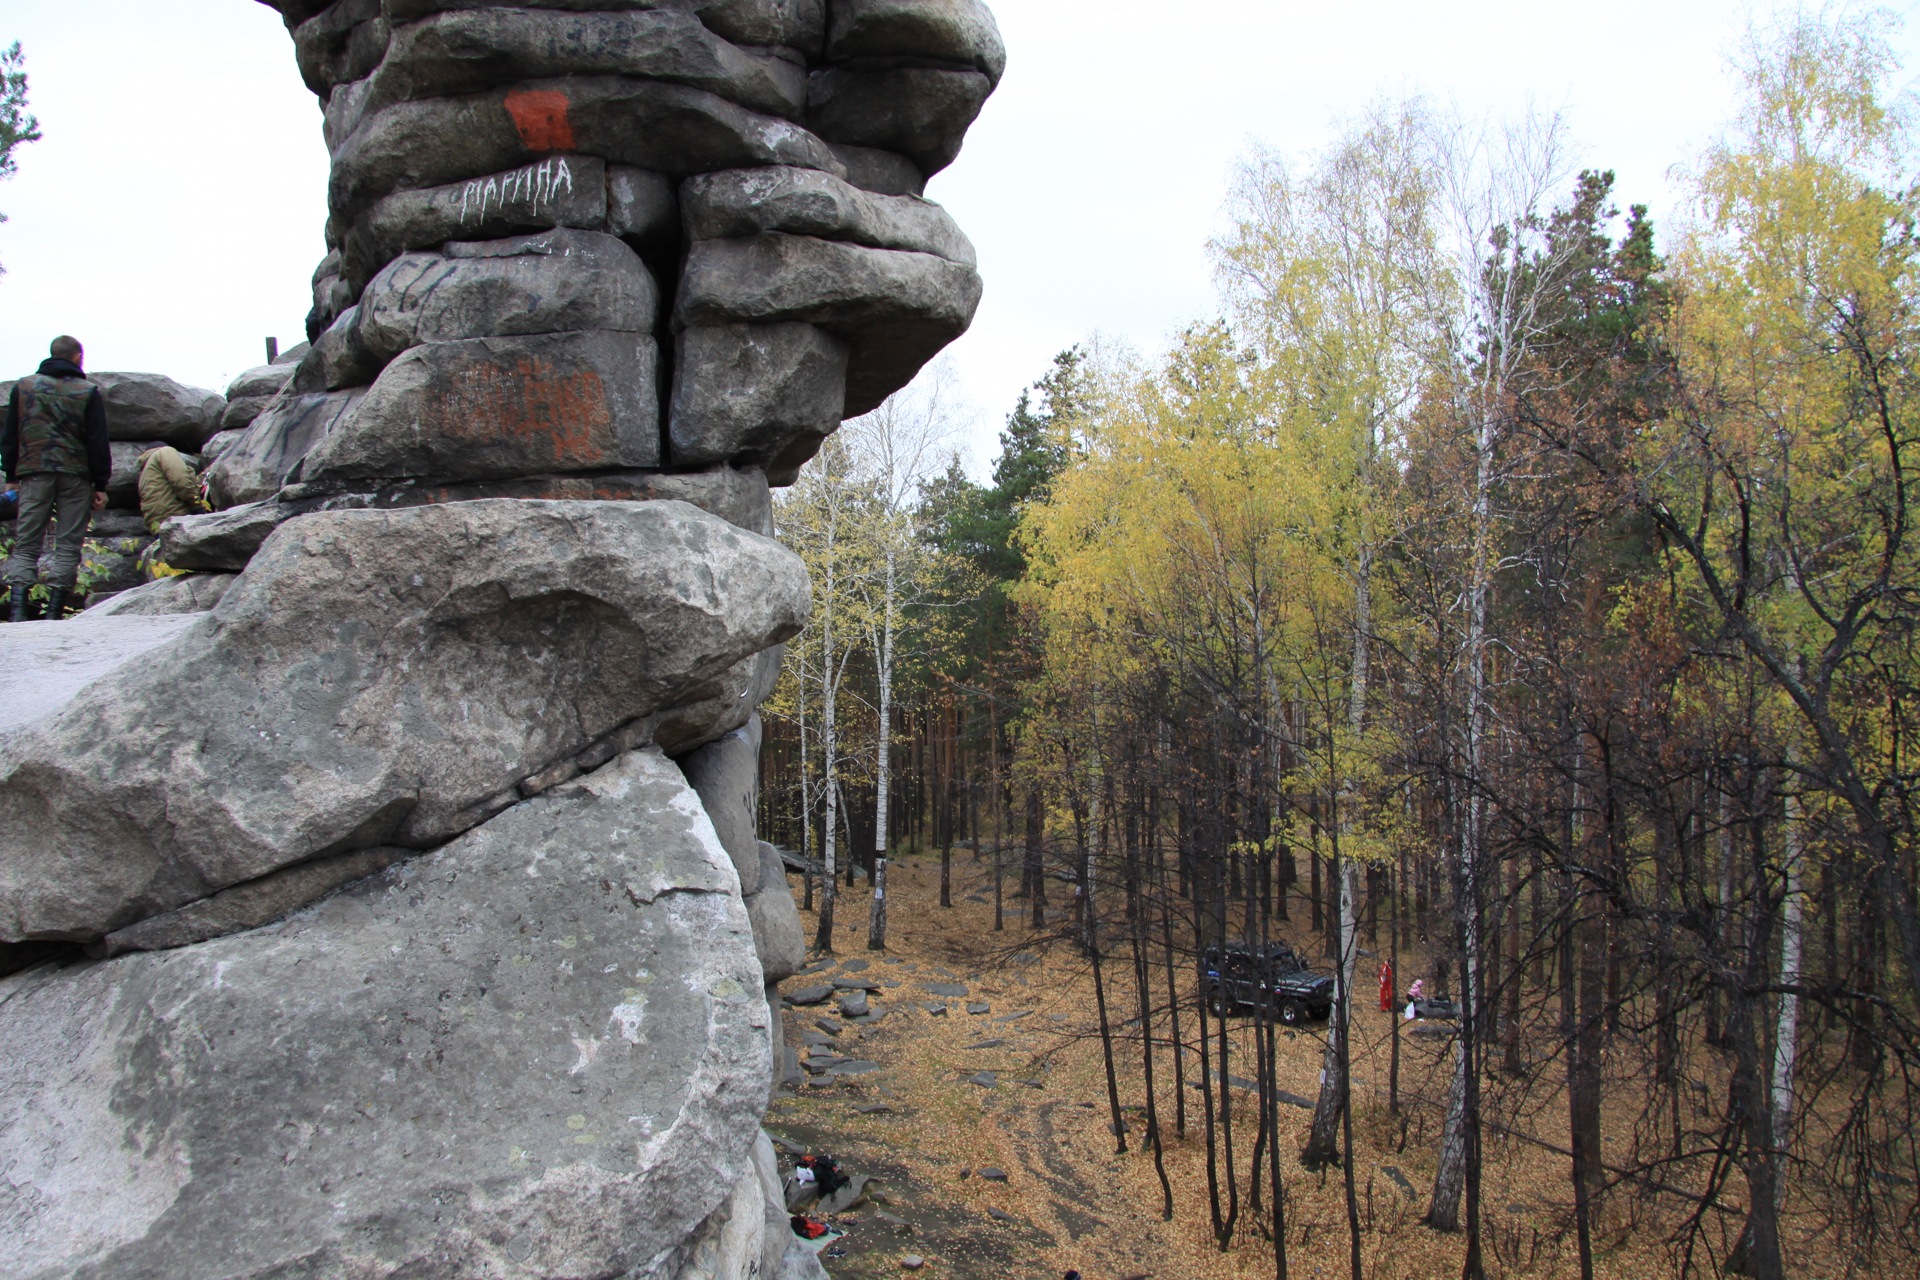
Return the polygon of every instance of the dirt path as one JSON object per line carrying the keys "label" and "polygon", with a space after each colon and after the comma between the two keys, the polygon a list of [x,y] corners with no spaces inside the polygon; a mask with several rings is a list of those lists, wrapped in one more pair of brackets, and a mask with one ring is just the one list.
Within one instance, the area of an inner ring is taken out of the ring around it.
{"label": "dirt path", "polygon": [[[1158,1057],[1160,1107],[1177,1216],[1162,1221],[1160,1183],[1142,1146],[1143,1103],[1137,1045],[1117,1050],[1129,1151],[1118,1155],[1110,1120],[1090,974],[1076,948],[1034,937],[1009,901],[1006,932],[993,934],[989,870],[956,851],[953,910],[937,908],[938,867],[931,859],[893,863],[890,951],[867,952],[864,885],[842,897],[836,950],[782,986],[788,996],[839,983],[820,1003],[785,1009],[787,1043],[812,1061],[802,1085],[777,1094],[767,1126],[790,1149],[830,1152],[850,1171],[874,1177],[875,1199],[834,1220],[848,1232],[825,1260],[836,1280],[899,1276],[906,1254],[927,1259],[926,1274],[989,1280],[1056,1280],[1071,1266],[1091,1280],[1271,1277],[1275,1258],[1263,1232],[1270,1210],[1253,1213],[1245,1198],[1255,1123],[1252,1092],[1249,1019],[1234,1019],[1229,1093],[1235,1095],[1235,1162],[1241,1217],[1231,1251],[1220,1252],[1210,1230],[1197,1055],[1186,1060],[1187,1136],[1176,1136],[1171,1058]],[[1421,1226],[1439,1119],[1414,1106],[1403,1121],[1385,1114],[1389,1017],[1374,1010],[1356,1016],[1356,1188],[1361,1199],[1366,1275],[1387,1280],[1459,1273],[1459,1237],[1437,1235]],[[1282,1032],[1279,1081],[1291,1275],[1346,1276],[1348,1237],[1342,1180],[1297,1166],[1324,1044],[1318,1027]],[[1548,1210],[1565,1172],[1551,1160],[1503,1150],[1500,1176],[1489,1180],[1485,1200],[1512,1258],[1499,1274],[1566,1275],[1570,1246]],[[1443,1094],[1442,1042],[1402,1039],[1402,1095]],[[1600,1274],[1621,1277],[1664,1274],[1642,1241],[1623,1234]],[[1129,971],[1109,974],[1108,995],[1116,1022],[1136,1010]],[[867,1018],[842,1017],[836,997],[859,983],[871,986]]]}

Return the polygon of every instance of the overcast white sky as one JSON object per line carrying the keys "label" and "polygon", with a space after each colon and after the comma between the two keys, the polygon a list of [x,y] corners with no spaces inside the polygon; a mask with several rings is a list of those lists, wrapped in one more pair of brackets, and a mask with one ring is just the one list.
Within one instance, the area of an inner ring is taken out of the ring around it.
{"label": "overcast white sky", "polygon": [[[955,164],[929,186],[976,242],[987,294],[971,332],[952,349],[951,361],[972,416],[967,438],[976,468],[991,459],[996,431],[1022,386],[1040,376],[1054,352],[1098,330],[1149,353],[1215,306],[1204,241],[1217,230],[1232,162],[1257,140],[1294,153],[1323,146],[1336,122],[1378,97],[1422,93],[1474,113],[1563,108],[1584,162],[1617,170],[1621,201],[1646,201],[1662,221],[1673,209],[1668,168],[1693,157],[1718,129],[1732,102],[1725,56],[1752,13],[1772,11],[1773,0],[1185,0],[1001,0],[993,5],[1009,49],[1009,69]],[[0,44],[22,40],[45,140],[20,152],[18,177],[1,185],[0,377],[31,370],[55,332],[79,334],[93,368],[151,370],[216,389],[263,356],[263,336],[300,339],[311,270],[321,255],[326,163],[316,104],[300,82],[279,16],[252,0],[0,0]],[[1912,68],[1919,34],[1911,20],[1898,38]]]}

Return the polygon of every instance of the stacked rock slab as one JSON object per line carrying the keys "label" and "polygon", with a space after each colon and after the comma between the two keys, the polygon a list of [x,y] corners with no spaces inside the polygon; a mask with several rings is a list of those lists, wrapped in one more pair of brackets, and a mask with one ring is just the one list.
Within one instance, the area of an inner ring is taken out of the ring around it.
{"label": "stacked rock slab", "polygon": [[220,511],[170,523],[161,558],[194,574],[137,589],[78,621],[6,628],[0,642],[0,996],[0,1277],[567,1276],[705,1278],[820,1274],[784,1229],[771,1151],[758,1131],[780,1038],[770,988],[802,963],[801,931],[779,856],[754,833],[760,704],[808,607],[805,568],[773,539],[769,487],[788,482],[844,417],[873,408],[969,324],[981,290],[970,246],[923,186],[953,156],[1004,64],[991,16],[973,0],[278,0],[334,160],[307,350],[242,376],[194,429]]}

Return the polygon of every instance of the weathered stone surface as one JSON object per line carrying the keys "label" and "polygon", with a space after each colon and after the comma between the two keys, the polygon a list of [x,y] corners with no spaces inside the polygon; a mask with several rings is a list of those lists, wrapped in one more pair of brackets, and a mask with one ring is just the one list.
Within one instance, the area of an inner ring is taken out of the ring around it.
{"label": "weathered stone surface", "polygon": [[[515,785],[633,721],[707,697],[748,657],[791,636],[806,613],[806,573],[792,553],[683,504],[480,501],[388,511],[321,512],[283,524],[211,614],[189,618],[170,642],[92,682],[56,709],[0,738],[0,941],[96,937],[223,888],[315,857],[383,844],[432,845],[512,803]],[[174,620],[107,618],[96,624],[165,626]]]}
{"label": "weathered stone surface", "polygon": [[700,799],[738,873],[743,894],[750,897],[759,891],[763,867],[755,831],[759,789],[758,762],[763,730],[757,715],[751,715],[744,726],[682,757],[678,763]]}
{"label": "weathered stone surface", "polygon": [[311,90],[324,98],[333,85],[364,78],[380,61],[387,46],[389,31],[378,0],[339,0],[293,27],[296,58],[304,81]]}
{"label": "weathered stone surface", "polygon": [[298,360],[294,359],[267,364],[247,370],[233,380],[226,392],[226,406],[218,421],[218,433],[242,429],[253,421],[279,393],[290,379]]}
{"label": "weathered stone surface", "polygon": [[336,219],[354,219],[372,203],[398,190],[440,186],[475,174],[506,171],[553,154],[590,153],[612,162],[677,176],[723,169],[779,164],[837,170],[838,166],[825,142],[788,121],[751,111],[704,90],[666,82],[602,76],[532,81],[475,95],[399,103],[367,114],[336,155],[330,181],[330,206]]}
{"label": "weathered stone surface", "polygon": [[227,402],[216,392],[184,385],[160,374],[117,372],[88,373],[88,378],[101,387],[107,417],[109,438],[115,441],[161,441],[189,453],[196,452],[204,440],[216,431]]}
{"label": "weathered stone surface", "polygon": [[645,333],[596,331],[469,339],[414,347],[386,366],[354,410],[307,451],[298,478],[314,481],[348,481],[410,476],[452,480],[477,480],[559,472],[658,466],[660,447],[653,338]]}
{"label": "weathered stone surface", "polygon": [[568,500],[639,501],[670,499],[684,501],[750,531],[771,536],[771,502],[766,475],[756,467],[726,465],[693,472],[616,471],[581,475],[542,475],[450,484],[404,479],[354,492],[352,485],[303,483],[288,486],[281,492],[284,502],[316,505],[313,509],[358,509],[364,507],[400,507],[498,497]]}
{"label": "weathered stone surface", "polygon": [[752,54],[713,34],[690,12],[664,7],[616,12],[584,12],[500,7],[442,12],[398,28],[371,80],[369,107],[376,109],[395,102],[469,94],[516,82],[566,76],[613,75],[669,81],[714,93],[745,108],[797,120],[806,105],[805,69],[777,57]]}
{"label": "weathered stone surface", "polygon": [[671,241],[681,225],[675,183],[666,175],[626,166],[611,166],[607,174],[607,230],[636,244],[654,244]]}
{"label": "weathered stone surface", "polygon": [[205,472],[215,506],[230,506],[274,497],[309,451],[347,418],[365,395],[364,387],[340,392],[282,396],[245,430],[237,441],[223,450]]}
{"label": "weathered stone surface", "polygon": [[178,909],[149,918],[109,934],[89,950],[99,959],[128,952],[172,949],[264,925],[314,901],[348,883],[379,872],[417,851],[396,847],[377,847],[305,863],[232,887]]}
{"label": "weathered stone surface", "polygon": [[977,0],[834,0],[826,47],[827,58],[834,60],[911,58],[961,64],[982,72],[996,85],[1004,71],[1006,56],[1003,41],[989,9]]}
{"label": "weathered stone surface", "polygon": [[762,840],[759,844],[762,863],[759,890],[746,900],[757,949],[768,984],[776,983],[796,974],[805,962],[806,949],[802,923],[778,851]]}
{"label": "weathered stone surface", "polygon": [[109,508],[91,514],[87,536],[91,539],[149,538],[150,534],[143,519],[135,512]]}
{"label": "weathered stone surface", "polygon": [[926,185],[926,175],[907,157],[886,150],[830,143],[833,154],[845,169],[847,180],[859,188],[880,194],[902,196],[922,196]]}
{"label": "weathered stone surface", "polygon": [[676,338],[675,384],[669,419],[669,446],[673,463],[694,465],[735,458],[765,461],[781,457],[798,436],[822,439],[839,427],[843,414],[848,365],[848,346],[811,323],[787,322],[770,324],[698,325],[683,330]]}
{"label": "weathered stone surface", "polygon": [[760,1181],[765,1217],[762,1254],[758,1276],[773,1277],[788,1246],[794,1240],[784,1202],[784,1195],[777,1157],[770,1138],[763,1128],[758,1135],[751,1151],[752,1166]]}
{"label": "weathered stone surface", "polygon": [[941,206],[915,196],[882,196],[825,173],[788,166],[719,172],[690,178],[683,184],[682,195],[688,238],[694,241],[742,237],[772,231],[851,241],[856,244],[934,254],[970,268],[978,265],[972,245]]}
{"label": "weathered stone surface", "polygon": [[356,301],[357,293],[345,276],[341,250],[332,247],[316,268],[312,278],[313,305],[306,319],[306,334],[310,342],[315,341]]}
{"label": "weathered stone surface", "polygon": [[765,1239],[766,1222],[765,1199],[757,1171],[750,1167],[741,1174],[727,1200],[704,1221],[681,1252],[684,1256],[675,1275],[675,1280],[757,1280]]}
{"label": "weathered stone surface", "polygon": [[238,575],[194,573],[163,578],[130,589],[88,607],[83,617],[129,617],[199,613],[212,610]]}
{"label": "weathered stone surface", "polygon": [[357,308],[360,341],[381,365],[417,345],[481,337],[555,333],[582,330],[619,330],[642,334],[652,331],[658,306],[655,283],[635,252],[613,236],[599,232],[564,229],[492,241],[455,241],[439,253],[415,252],[397,258],[374,277]]}
{"label": "weathered stone surface", "polygon": [[544,229],[567,227],[598,231],[607,226],[609,185],[607,166],[595,156],[563,155],[549,157],[511,170],[426,189],[397,192],[378,201],[347,232],[343,253],[347,281],[357,291],[399,253],[438,246],[448,241],[491,239]]}
{"label": "weathered stone surface", "polygon": [[773,1280],[831,1280],[819,1257],[797,1239],[793,1238],[782,1255],[778,1269],[773,1275]]}
{"label": "weathered stone surface", "polygon": [[978,71],[921,67],[900,67],[883,70],[830,69],[816,74],[810,79],[808,122],[816,134],[830,142],[877,148],[906,155],[929,177],[956,159],[967,131],[994,87],[991,79]]}
{"label": "weathered stone surface", "polygon": [[404,862],[273,926],[173,951],[35,969],[0,986],[0,1158],[13,1189],[0,1240],[8,1274],[200,1280],[206,1276],[499,1277],[530,1275],[674,1277],[699,1227],[749,1175],[770,1064],[767,1011],[731,866],[679,772],[656,752],[642,752],[501,815],[442,851]]}
{"label": "weathered stone surface", "polygon": [[736,322],[811,321],[850,345],[845,415],[851,417],[871,410],[910,380],[923,364],[967,328],[978,303],[982,286],[974,270],[929,254],[879,249],[810,237],[771,232],[750,238],[698,241],[691,248],[675,305],[680,326]]}
{"label": "weathered stone surface", "polygon": [[55,716],[82,690],[126,666],[148,661],[148,653],[169,643],[193,620],[184,617],[116,618],[102,622],[93,610],[69,621],[10,624],[0,637],[4,644],[5,664],[0,670],[6,694],[0,698],[0,734]]}
{"label": "weathered stone surface", "polygon": [[357,305],[345,307],[313,341],[309,352],[298,362],[282,395],[288,397],[336,391],[365,385],[375,377],[386,361],[368,346],[362,338],[361,310]]}
{"label": "weathered stone surface", "polygon": [[[784,46],[809,55],[820,52],[826,29],[826,0],[518,0],[516,7],[537,10],[584,10],[625,11],[637,9],[671,8],[695,12],[707,28],[726,39],[746,46]],[[384,0],[384,9],[394,23],[410,21],[437,13],[487,7],[498,0]],[[273,6],[287,12],[290,4],[309,3],[313,0],[281,0]]]}
{"label": "weathered stone surface", "polygon": [[117,510],[138,512],[139,507],[138,486],[139,460],[141,455],[163,443],[156,440],[131,441],[113,440],[110,444],[111,468],[107,491],[109,507]]}
{"label": "weathered stone surface", "polygon": [[[244,436],[245,427],[217,431],[202,447],[200,455],[204,467],[209,467]],[[261,413],[273,402],[269,400],[262,404]],[[260,415],[256,414],[249,420],[248,425]]]}
{"label": "weathered stone surface", "polygon": [[260,501],[212,513],[174,517],[160,528],[156,558],[174,569],[236,572],[244,568],[267,538],[290,513],[275,501]]}

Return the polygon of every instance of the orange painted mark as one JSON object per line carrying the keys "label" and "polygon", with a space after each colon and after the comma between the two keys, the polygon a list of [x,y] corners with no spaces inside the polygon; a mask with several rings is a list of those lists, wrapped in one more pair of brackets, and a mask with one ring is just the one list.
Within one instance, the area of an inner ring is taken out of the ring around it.
{"label": "orange painted mark", "polygon": [[499,457],[514,457],[524,466],[552,464],[562,469],[604,466],[611,462],[614,446],[612,411],[602,379],[591,369],[562,370],[547,358],[518,358],[511,369],[484,362],[456,372],[422,415],[429,432],[450,441],[482,447]]}
{"label": "orange painted mark", "polygon": [[574,150],[576,143],[569,116],[569,100],[564,92],[556,90],[514,90],[505,95],[504,105],[514,123],[523,143],[530,150],[539,153]]}

